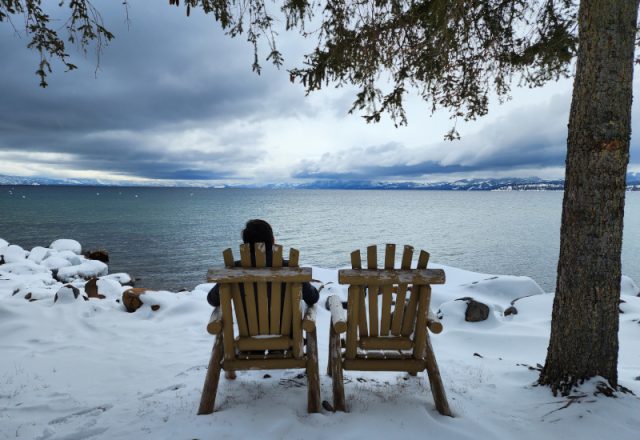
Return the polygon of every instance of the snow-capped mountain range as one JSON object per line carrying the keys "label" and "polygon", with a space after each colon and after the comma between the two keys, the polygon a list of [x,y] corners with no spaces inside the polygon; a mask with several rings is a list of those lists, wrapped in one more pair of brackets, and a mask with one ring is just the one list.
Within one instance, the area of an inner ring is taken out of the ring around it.
{"label": "snow-capped mountain range", "polygon": [[[544,180],[536,177],[520,178],[500,178],[466,179],[459,180],[423,183],[417,182],[398,182],[363,180],[319,180],[311,182],[296,183],[263,184],[241,185],[222,185],[204,181],[115,181],[92,179],[60,179],[40,177],[28,177],[0,175],[0,185],[7,186],[19,186],[23,185],[36,186],[105,186],[128,187],[200,187],[207,188],[211,187],[234,188],[263,188],[280,189],[284,188],[299,189],[355,189],[408,190],[445,190],[468,191],[486,191],[535,190],[539,191],[554,190],[564,190],[564,180]],[[640,190],[640,173],[627,173],[627,190]]]}

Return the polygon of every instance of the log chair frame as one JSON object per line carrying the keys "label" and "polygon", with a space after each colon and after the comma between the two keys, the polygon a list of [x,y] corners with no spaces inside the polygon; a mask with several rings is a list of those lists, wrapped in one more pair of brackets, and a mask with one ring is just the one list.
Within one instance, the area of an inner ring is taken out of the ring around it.
{"label": "log chair frame", "polygon": [[[249,243],[240,246],[241,266],[236,268],[232,250],[227,248],[223,253],[225,267],[209,269],[207,276],[209,282],[217,282],[220,286],[220,307],[214,308],[206,331],[216,336],[205,379],[198,414],[208,414],[213,413],[221,369],[231,373],[238,370],[305,368],[308,380],[308,397],[307,408],[309,413],[319,412],[321,404],[315,317],[317,308],[301,304],[302,294],[302,283],[312,281],[312,268],[298,267],[299,253],[295,248],[290,249],[288,267],[283,267],[283,250],[281,245],[272,245],[272,267],[266,267],[266,248],[264,243],[256,243],[253,257]],[[234,334],[234,316],[237,324],[238,336]],[[241,283],[245,294],[243,300],[240,288]],[[271,298],[267,293],[269,283],[271,287]],[[284,283],[284,298],[281,297]],[[260,350],[265,354],[255,354]],[[251,265],[254,257],[255,267]],[[305,330],[306,339],[302,336]]]}
{"label": "log chair frame", "polygon": [[[426,370],[437,411],[444,415],[452,416],[428,332],[438,333],[442,332],[442,325],[429,306],[431,295],[431,284],[445,284],[445,272],[440,269],[427,269],[429,254],[425,251],[420,251],[416,269],[411,269],[413,246],[404,246],[400,269],[394,269],[396,244],[387,244],[385,250],[384,269],[377,269],[377,245],[367,247],[367,269],[362,268],[360,249],[351,253],[351,268],[338,271],[339,284],[349,284],[347,310],[343,309],[341,299],[336,295],[329,297],[327,302],[331,313],[327,374],[333,378],[333,406],[335,411],[346,411],[343,377],[343,370],[378,371],[405,371],[412,375]],[[342,339],[341,334],[346,332],[346,338]]]}

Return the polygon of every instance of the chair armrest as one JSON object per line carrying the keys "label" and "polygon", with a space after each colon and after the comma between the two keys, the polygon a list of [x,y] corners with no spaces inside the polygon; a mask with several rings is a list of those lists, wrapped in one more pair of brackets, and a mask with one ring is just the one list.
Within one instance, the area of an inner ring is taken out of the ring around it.
{"label": "chair armrest", "polygon": [[346,332],[347,328],[347,323],[346,325],[347,318],[346,313],[342,305],[342,302],[339,296],[335,295],[331,295],[327,300],[331,314],[331,319],[332,323],[335,333],[339,334]]}
{"label": "chair armrest", "polygon": [[311,306],[307,306],[304,312],[303,318],[302,327],[305,332],[311,332],[316,330],[316,317],[317,309],[315,305]]}
{"label": "chair armrest", "polygon": [[441,333],[443,329],[443,326],[441,322],[435,313],[430,309],[429,309],[428,313],[427,322],[427,326],[430,331],[435,334]]}
{"label": "chair armrest", "polygon": [[215,307],[211,315],[207,328],[208,333],[215,335],[219,335],[222,330],[222,312],[220,307]]}

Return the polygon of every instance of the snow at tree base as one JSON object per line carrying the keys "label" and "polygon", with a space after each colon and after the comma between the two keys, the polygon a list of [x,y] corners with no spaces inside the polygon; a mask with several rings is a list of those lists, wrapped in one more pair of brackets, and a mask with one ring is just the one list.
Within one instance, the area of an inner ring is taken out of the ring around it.
{"label": "snow at tree base", "polygon": [[[348,412],[306,414],[306,380],[302,370],[240,371],[235,382],[221,378],[215,414],[197,417],[196,413],[214,337],[205,330],[211,311],[205,297],[212,284],[202,284],[187,292],[154,291],[141,294],[142,308],[128,314],[121,298],[132,279],[126,274],[109,274],[106,263],[85,259],[79,242],[67,239],[29,250],[0,239],[0,325],[0,439],[155,439],[254,438],[323,439],[327,438],[538,439],[640,439],[640,432],[640,289],[629,277],[622,277],[620,328],[619,381],[627,392],[618,392],[614,398],[604,396],[607,391],[598,377],[584,384],[568,397],[553,397],[548,387],[535,386],[548,344],[553,297],[528,277],[481,274],[444,266],[448,283],[433,287],[431,307],[441,318],[445,330],[431,338],[454,418],[441,416],[435,409],[425,372],[413,378],[405,373],[345,371],[345,388]],[[346,298],[347,287],[337,284],[337,270],[313,267],[313,276],[320,291],[317,321],[322,400],[332,402],[331,381],[325,374],[330,315],[323,305],[329,295],[338,294]],[[490,307],[488,318],[480,322],[466,322],[467,296]]]}

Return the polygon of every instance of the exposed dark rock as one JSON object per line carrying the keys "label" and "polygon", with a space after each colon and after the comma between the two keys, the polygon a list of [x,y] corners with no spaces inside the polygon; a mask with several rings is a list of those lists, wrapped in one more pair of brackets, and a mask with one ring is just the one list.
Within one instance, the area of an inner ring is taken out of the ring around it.
{"label": "exposed dark rock", "polygon": [[97,278],[93,277],[85,284],[84,289],[87,296],[87,297],[92,298],[96,298],[103,299],[106,297],[98,292],[97,282]]}
{"label": "exposed dark rock", "polygon": [[86,251],[84,254],[85,258],[92,260],[98,260],[102,262],[107,263],[109,262],[109,255],[107,251],[103,249],[97,249],[99,250]]}
{"label": "exposed dark rock", "polygon": [[326,411],[331,412],[335,412],[334,408],[327,400],[323,400],[322,402],[322,406]]}
{"label": "exposed dark rock", "polygon": [[155,304],[151,306],[152,311],[156,311],[160,309],[160,305]]}
{"label": "exposed dark rock", "polygon": [[513,306],[509,306],[504,312],[504,316],[516,315],[518,314],[518,310]]}
{"label": "exposed dark rock", "polygon": [[467,304],[467,308],[465,314],[465,321],[470,322],[477,322],[486,320],[488,318],[490,309],[486,304],[476,301],[470,297],[458,298],[458,300],[465,301]]}
{"label": "exposed dark rock", "polygon": [[140,296],[148,291],[144,288],[131,288],[122,293],[122,301],[126,308],[128,312],[132,313],[141,307],[143,303]]}

